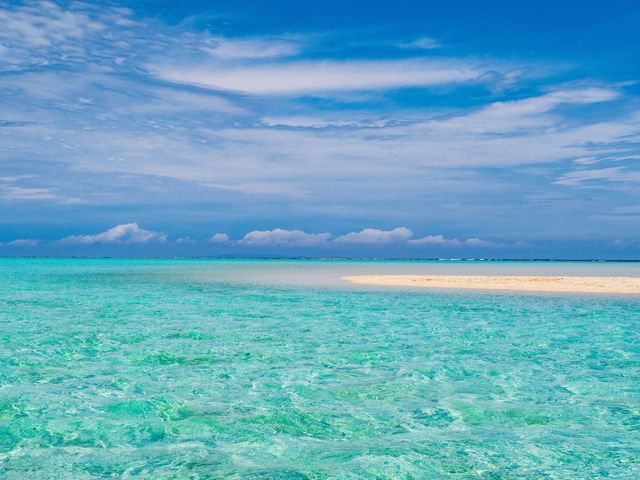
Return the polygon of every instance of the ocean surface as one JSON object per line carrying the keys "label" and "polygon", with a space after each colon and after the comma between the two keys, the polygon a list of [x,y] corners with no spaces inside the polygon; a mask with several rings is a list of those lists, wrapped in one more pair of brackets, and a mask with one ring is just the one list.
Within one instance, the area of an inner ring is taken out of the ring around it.
{"label": "ocean surface", "polygon": [[413,290],[350,285],[340,280],[341,275],[383,273],[640,275],[640,264],[477,262],[412,262],[51,259],[0,259],[0,479],[83,479],[106,478],[193,479],[640,479],[640,297]]}

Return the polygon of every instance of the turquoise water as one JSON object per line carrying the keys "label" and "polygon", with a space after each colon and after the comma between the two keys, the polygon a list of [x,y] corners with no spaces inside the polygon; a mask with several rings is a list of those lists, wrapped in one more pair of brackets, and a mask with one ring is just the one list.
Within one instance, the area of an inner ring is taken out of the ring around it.
{"label": "turquoise water", "polygon": [[640,274],[640,265],[407,263],[0,259],[0,479],[124,478],[177,479],[547,479],[640,479],[640,299],[634,297],[413,291],[351,286],[338,280],[343,274],[382,272],[522,272],[557,271]]}

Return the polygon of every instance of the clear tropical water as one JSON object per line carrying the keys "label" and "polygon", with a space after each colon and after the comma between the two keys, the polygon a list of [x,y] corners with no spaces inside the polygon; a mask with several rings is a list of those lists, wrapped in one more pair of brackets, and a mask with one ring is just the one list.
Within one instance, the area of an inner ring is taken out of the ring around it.
{"label": "clear tropical water", "polygon": [[640,265],[526,264],[410,264],[346,262],[298,262],[0,259],[0,479],[166,478],[179,479],[537,479],[640,479],[640,299],[634,297],[411,291],[344,285],[338,278],[347,273],[462,271],[620,273],[639,275]]}

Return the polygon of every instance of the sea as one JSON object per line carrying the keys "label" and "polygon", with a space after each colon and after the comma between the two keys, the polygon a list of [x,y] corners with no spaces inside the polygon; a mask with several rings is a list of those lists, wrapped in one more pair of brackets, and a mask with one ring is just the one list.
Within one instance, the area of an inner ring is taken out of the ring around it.
{"label": "sea", "polygon": [[348,284],[341,276],[363,274],[640,275],[640,263],[548,262],[156,259],[4,259],[0,259],[0,479],[11,479],[361,479],[640,479],[640,300],[639,296],[411,289]]}

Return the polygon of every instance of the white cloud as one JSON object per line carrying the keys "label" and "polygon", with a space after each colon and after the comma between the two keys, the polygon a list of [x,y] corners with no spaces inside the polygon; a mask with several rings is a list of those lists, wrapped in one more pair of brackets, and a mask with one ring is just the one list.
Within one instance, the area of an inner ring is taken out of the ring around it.
{"label": "white cloud", "polygon": [[201,49],[213,56],[222,59],[262,59],[291,56],[299,53],[301,45],[292,39],[275,39],[267,38],[245,39],[233,39],[221,37],[211,37],[204,40]]}
{"label": "white cloud", "polygon": [[7,245],[12,246],[17,246],[21,247],[25,246],[28,247],[37,246],[40,242],[39,240],[33,239],[17,239],[7,243]]}
{"label": "white cloud", "polygon": [[450,239],[447,238],[442,235],[429,235],[422,238],[411,240],[408,242],[412,245],[421,246],[448,247],[460,247],[464,246],[473,247],[494,247],[504,245],[502,244],[475,237],[462,240],[456,238]]}
{"label": "white cloud", "polygon": [[[236,105],[229,100],[213,94],[209,91],[197,92],[184,91],[173,88],[144,88],[139,92],[131,91],[131,87],[122,85],[130,90],[127,103],[116,110],[125,114],[178,114],[184,112],[213,112],[241,116],[248,115],[248,111]],[[104,81],[110,81],[106,77]],[[137,92],[140,95],[132,95]],[[114,83],[112,79],[110,83]]]}
{"label": "white cloud", "polygon": [[[236,242],[240,245],[251,246],[287,246],[292,247],[329,245],[330,243],[345,245],[377,245],[408,244],[416,246],[422,246],[426,245],[444,247],[488,247],[505,246],[502,244],[474,237],[465,240],[449,239],[441,235],[431,235],[412,240],[413,232],[405,227],[399,227],[391,230],[383,230],[371,228],[366,228],[357,232],[352,232],[333,238],[331,233],[310,234],[300,230],[294,230],[276,229],[268,231],[253,231],[246,234],[242,239]],[[228,237],[224,234],[215,234],[225,236],[228,242]]]}
{"label": "white cloud", "polygon": [[269,126],[282,126],[298,128],[325,128],[329,127],[336,128],[342,128],[346,127],[353,128],[360,128],[364,127],[375,128],[380,128],[388,125],[391,120],[381,119],[377,120],[363,119],[326,119],[310,117],[266,117],[261,120],[263,124]]}
{"label": "white cloud", "polygon": [[574,159],[573,162],[574,164],[583,165],[592,165],[600,162],[602,160],[597,157],[593,156],[588,156],[590,157],[582,157]]}
{"label": "white cloud", "polygon": [[501,245],[501,244],[494,242],[486,240],[481,239],[477,237],[473,237],[465,240],[465,245],[475,247],[496,247]]}
{"label": "white cloud", "polygon": [[216,233],[210,237],[209,241],[213,243],[226,243],[230,242],[230,237],[225,233]]}
{"label": "white cloud", "polygon": [[0,188],[2,195],[5,199],[14,201],[45,200],[50,200],[55,199],[58,197],[48,189],[44,188],[34,188],[12,187]]}
{"label": "white cloud", "polygon": [[[565,127],[559,116],[529,115],[522,112],[545,111],[558,103],[545,98],[538,102],[535,98],[527,103],[494,104],[495,110],[489,107],[467,115],[406,125],[374,129],[345,128],[328,131],[322,129],[284,130],[265,128],[231,128],[209,132],[213,152],[206,156],[207,161],[214,156],[225,166],[225,170],[215,170],[216,175],[234,175],[240,158],[244,162],[243,181],[254,183],[279,183],[284,179],[304,193],[308,192],[309,184],[303,180],[311,175],[329,188],[326,194],[332,193],[340,180],[350,175],[358,175],[363,186],[370,190],[372,186],[394,182],[396,188],[416,182],[415,171],[428,172],[424,185],[430,185],[443,169],[458,169],[462,167],[509,166],[549,163],[594,154],[613,156],[637,135],[640,118],[633,117],[615,121]],[[153,165],[155,170],[161,169],[171,175],[173,170],[183,177],[189,170],[160,166],[156,160]],[[575,98],[597,98],[583,93]],[[200,178],[208,172],[198,171]],[[479,111],[494,112],[480,115]],[[196,155],[205,158],[204,152]],[[537,103],[545,104],[543,110]],[[572,97],[563,93],[562,98]]]}
{"label": "white cloud", "polygon": [[0,182],[5,182],[9,183],[16,182],[21,180],[31,178],[35,176],[33,175],[16,175],[12,176],[0,176]]}
{"label": "white cloud", "polygon": [[441,47],[440,43],[436,40],[430,37],[425,36],[416,39],[410,42],[402,43],[399,46],[402,48],[427,50],[440,48]]}
{"label": "white cloud", "polygon": [[[0,198],[10,201],[10,202],[49,201],[61,204],[65,204],[69,205],[87,203],[82,199],[73,196],[67,197],[62,196],[47,188],[37,188],[14,186],[6,186],[0,185]],[[17,177],[6,177],[0,178],[0,181],[7,183],[20,181],[23,177],[15,176]]]}
{"label": "white cloud", "polygon": [[441,235],[428,235],[418,239],[410,240],[409,243],[413,245],[419,245],[442,246],[460,246],[464,243],[457,239],[448,239]]}
{"label": "white cloud", "polygon": [[637,239],[633,238],[631,239],[617,239],[612,242],[611,243],[612,246],[619,247],[629,247],[636,246],[640,244],[640,239]]}
{"label": "white cloud", "polygon": [[337,243],[350,244],[383,245],[395,243],[402,243],[407,241],[413,236],[413,232],[407,228],[403,227],[399,227],[388,231],[370,228],[366,228],[358,232],[351,232],[337,238],[333,241]]}
{"label": "white cloud", "polygon": [[295,187],[289,184],[285,184],[277,182],[261,182],[251,183],[241,182],[229,184],[214,182],[204,182],[200,185],[211,188],[228,190],[242,192],[247,194],[258,195],[266,194],[271,195],[283,195],[293,197],[305,197],[304,193]]}
{"label": "white cloud", "polygon": [[187,237],[181,237],[176,240],[176,244],[183,245],[193,245],[197,243],[198,242],[194,239],[190,237],[186,236]]}
{"label": "white cloud", "polygon": [[[85,10],[81,8],[65,9],[50,1],[38,1],[31,3],[13,6],[6,8],[0,8],[0,44],[7,48],[0,50],[0,64],[5,68],[13,69],[25,65],[46,65],[59,59],[83,56],[85,52],[83,45],[78,41],[105,29],[105,25],[100,21],[95,19]],[[51,55],[55,48],[56,55]]]}
{"label": "white cloud", "polygon": [[225,68],[219,65],[204,66],[148,66],[154,73],[164,80],[210,88],[254,94],[272,94],[285,95],[332,91],[343,91],[385,89],[406,87],[431,86],[454,83],[470,82],[478,78],[483,72],[482,68],[459,61],[388,60],[384,61],[303,61]]}
{"label": "white cloud", "polygon": [[640,182],[640,171],[629,170],[622,167],[612,167],[607,168],[584,170],[580,170],[566,173],[559,178],[553,183],[568,186],[576,186],[591,181],[624,182]]}
{"label": "white cloud", "polygon": [[636,204],[632,205],[628,205],[620,206],[613,209],[614,213],[624,215],[640,215],[640,204]]}
{"label": "white cloud", "polygon": [[[307,128],[339,127],[350,130],[349,135],[352,139],[354,130],[363,137],[369,138],[372,133],[365,127],[374,127],[381,129],[379,133],[391,142],[402,139],[405,143],[414,140],[413,136],[420,136],[426,146],[439,142],[445,143],[452,138],[463,137],[466,142],[488,140],[498,134],[527,135],[535,135],[546,134],[541,129],[554,127],[562,121],[553,111],[564,105],[575,105],[607,102],[620,98],[620,92],[611,88],[592,87],[572,90],[560,90],[538,96],[512,101],[493,103],[465,114],[423,121],[401,122],[388,119],[338,119],[311,117],[264,117],[262,123],[267,126],[285,126]],[[595,157],[588,157],[594,162]],[[557,133],[550,130],[548,134]]]}
{"label": "white cloud", "polygon": [[545,127],[557,123],[558,119],[547,115],[551,111],[562,105],[569,104],[585,104],[605,102],[613,100],[619,97],[620,93],[614,89],[592,87],[572,90],[561,90],[538,96],[512,101],[494,103],[468,114],[451,118],[452,119],[430,121],[421,125],[422,127],[439,131],[474,133],[504,133],[527,129]]}
{"label": "white cloud", "polygon": [[241,245],[250,246],[289,246],[293,247],[302,246],[317,246],[325,244],[331,237],[331,233],[324,233],[312,234],[299,230],[274,229],[270,231],[253,231],[248,233],[240,240],[237,243]]}
{"label": "white cloud", "polygon": [[143,229],[136,223],[118,225],[104,232],[93,235],[86,235],[72,236],[64,238],[59,242],[66,243],[90,244],[103,243],[139,243],[162,242],[166,241],[167,235],[163,233]]}
{"label": "white cloud", "polygon": [[[251,246],[278,247],[286,246],[290,247],[317,246],[334,244],[339,245],[366,245],[370,246],[379,245],[406,244],[417,246],[454,247],[494,247],[507,245],[474,237],[465,240],[449,239],[441,235],[429,235],[412,241],[413,232],[405,227],[399,227],[391,230],[383,230],[371,228],[366,228],[357,232],[352,232],[333,238],[331,233],[310,234],[300,230],[293,230],[277,229],[266,231],[253,231],[248,233],[236,243],[240,245]],[[226,234],[217,234],[212,237],[209,241],[230,241]],[[220,240],[213,240],[217,235],[221,235]]]}
{"label": "white cloud", "polygon": [[21,38],[24,43],[32,47],[48,46],[85,36],[88,31],[102,30],[103,25],[92,21],[85,13],[65,10],[51,1],[40,1],[12,9],[0,10],[0,17],[3,27],[0,34],[0,38],[6,38],[10,39]]}
{"label": "white cloud", "polygon": [[[6,143],[16,156],[38,156],[51,163],[62,157],[72,169],[94,172],[117,172],[158,176],[237,191],[238,195],[269,195],[301,198],[300,208],[347,208],[380,208],[400,214],[426,194],[433,196],[440,192],[451,200],[451,195],[486,192],[500,187],[500,177],[479,170],[484,167],[511,167],[549,163],[596,155],[611,158],[623,152],[628,156],[629,144],[639,140],[640,114],[605,122],[578,125],[558,115],[533,121],[527,129],[518,117],[489,126],[476,119],[468,122],[468,128],[452,127],[452,122],[465,116],[378,128],[295,129],[253,128],[245,124],[222,127],[197,125],[190,129],[182,127],[152,130],[139,130],[139,117],[129,131],[124,128],[111,130],[98,124],[96,129],[85,130],[69,126],[63,121],[69,117],[49,114],[51,123],[24,127],[12,127],[13,140]],[[523,176],[514,172],[509,181],[523,185]],[[386,195],[395,195],[399,202],[377,202]],[[50,138],[43,147],[36,139]],[[373,200],[374,207],[364,205]]]}

